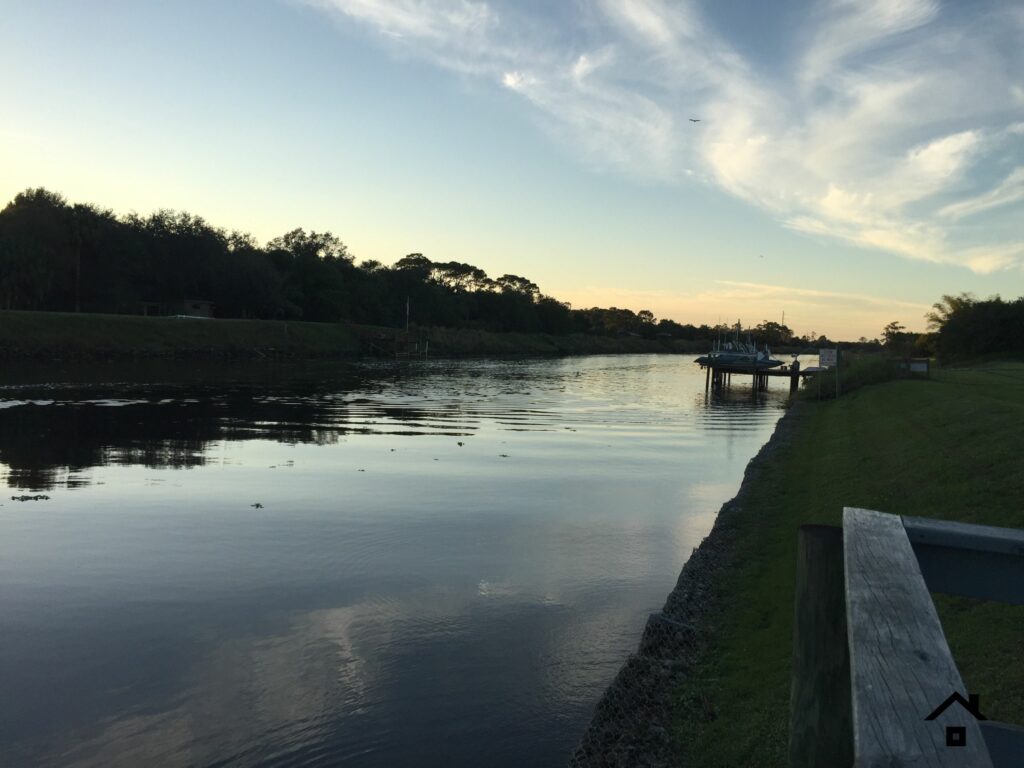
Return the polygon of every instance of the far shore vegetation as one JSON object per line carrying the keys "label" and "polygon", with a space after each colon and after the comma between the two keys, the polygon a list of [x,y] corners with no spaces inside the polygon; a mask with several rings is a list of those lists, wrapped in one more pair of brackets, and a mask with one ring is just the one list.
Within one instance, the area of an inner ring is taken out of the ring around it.
{"label": "far shore vegetation", "polygon": [[[220,320],[85,313],[0,310],[0,360],[104,360],[160,358],[213,358],[236,359],[287,358],[348,358],[371,355],[394,355],[396,330],[388,327],[342,323],[325,323],[273,320]],[[428,349],[431,357],[514,356],[639,353],[695,353],[705,350],[704,342],[670,338],[649,338],[627,335],[588,334],[500,333],[470,328],[414,328],[409,334],[397,333],[398,337],[415,339],[420,353]],[[414,348],[399,344],[398,349]]]}
{"label": "far shore vegetation", "polygon": [[[688,324],[656,318],[651,311],[619,308],[576,308],[545,294],[529,278],[509,273],[494,278],[470,263],[435,261],[420,253],[407,254],[390,266],[374,261],[357,261],[336,235],[295,229],[260,246],[250,234],[219,228],[192,214],[167,210],[122,216],[90,204],[70,203],[60,194],[39,187],[21,192],[0,213],[0,309],[119,315],[188,315],[194,305],[217,318],[353,324],[404,330],[408,317],[415,327],[565,337],[574,335],[607,336],[706,343],[731,328]],[[803,348],[834,343],[814,331],[800,336],[781,323],[766,321],[742,330],[770,346]],[[539,341],[519,351],[616,347],[607,343],[565,344]]]}
{"label": "far shore vegetation", "polygon": [[[741,532],[734,567],[720,583],[721,609],[711,620],[709,650],[677,694],[678,735],[689,765],[771,767],[786,766],[797,533],[800,524],[840,525],[844,505],[893,513],[1024,529],[1024,476],[1019,467],[1024,448],[1024,363],[992,362],[971,366],[937,368],[929,379],[891,381],[859,388],[839,398],[798,404],[792,449],[774,454],[760,476],[766,479],[748,491],[737,529]],[[950,646],[968,689],[980,694],[989,718],[1024,725],[1024,667],[1020,663],[1024,623],[1024,607],[938,595],[934,597]],[[995,324],[1000,309],[991,305],[978,313]],[[1022,342],[1004,337],[1007,349]],[[971,311],[966,304],[951,314]]]}
{"label": "far shore vegetation", "polygon": [[[217,323],[217,328],[134,324],[117,325],[112,319],[73,323],[62,319],[61,329],[41,319],[2,317],[21,344],[0,340],[0,352],[24,351],[48,354],[50,346],[33,347],[34,339],[68,338],[79,332],[87,338],[109,333],[129,346],[110,340],[108,352],[134,354],[258,351],[288,349],[293,354],[359,354],[367,333],[356,328],[404,330],[408,321],[423,339],[431,328],[437,354],[553,353],[635,351],[699,351],[736,326],[693,325],[623,308],[576,308],[545,294],[530,279],[510,273],[492,279],[482,269],[466,263],[434,261],[419,253],[408,254],[389,266],[373,261],[358,262],[335,234],[292,230],[260,246],[250,234],[223,230],[190,213],[161,210],[148,216],[118,215],[90,204],[70,203],[58,193],[37,187],[20,193],[0,211],[0,310],[127,316],[193,314],[192,307],[220,320],[286,321],[294,337],[283,346],[284,327]],[[766,320],[741,331],[778,351],[808,351],[829,345],[860,353],[884,351],[890,356],[939,356],[943,361],[1024,354],[1024,300],[981,299],[966,294],[943,297],[929,317],[929,333],[908,330],[897,320],[886,325],[879,338],[837,342],[812,331],[799,336],[784,324]],[[316,329],[315,324],[348,324],[348,329]],[[642,339],[658,345],[625,342],[621,339]],[[592,337],[618,337],[616,344]],[[518,334],[500,340],[496,334]]]}

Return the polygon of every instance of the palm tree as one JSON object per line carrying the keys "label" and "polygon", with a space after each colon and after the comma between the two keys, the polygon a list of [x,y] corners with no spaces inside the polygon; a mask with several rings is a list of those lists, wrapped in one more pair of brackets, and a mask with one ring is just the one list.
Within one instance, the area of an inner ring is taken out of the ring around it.
{"label": "palm tree", "polygon": [[964,292],[957,296],[943,295],[941,300],[933,305],[934,310],[925,315],[929,330],[937,332],[941,330],[953,315],[972,306],[977,300],[972,293]]}

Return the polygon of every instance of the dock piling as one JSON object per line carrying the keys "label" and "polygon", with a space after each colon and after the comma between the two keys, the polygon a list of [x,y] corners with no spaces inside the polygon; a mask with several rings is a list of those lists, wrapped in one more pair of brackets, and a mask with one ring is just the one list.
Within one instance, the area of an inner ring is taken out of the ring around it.
{"label": "dock piling", "polygon": [[720,389],[731,386],[732,374],[750,375],[752,383],[752,393],[769,391],[769,382],[771,377],[781,377],[788,378],[790,385],[789,391],[792,396],[798,391],[801,379],[813,373],[802,371],[798,368],[785,367],[769,369],[757,369],[753,367],[744,367],[737,365],[723,366],[701,363],[701,367],[706,370],[705,387],[706,393],[713,389]]}

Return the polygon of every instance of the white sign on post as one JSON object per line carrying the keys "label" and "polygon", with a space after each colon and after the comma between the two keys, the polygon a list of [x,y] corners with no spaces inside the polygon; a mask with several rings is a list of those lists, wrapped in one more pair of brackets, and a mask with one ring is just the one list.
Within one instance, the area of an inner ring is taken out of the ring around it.
{"label": "white sign on post", "polygon": [[838,349],[819,349],[819,367],[834,367],[837,365]]}

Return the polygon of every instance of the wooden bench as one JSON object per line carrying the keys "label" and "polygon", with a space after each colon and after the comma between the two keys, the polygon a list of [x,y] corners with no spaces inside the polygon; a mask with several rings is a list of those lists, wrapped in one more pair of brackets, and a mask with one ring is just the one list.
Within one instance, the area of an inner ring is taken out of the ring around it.
{"label": "wooden bench", "polygon": [[846,508],[842,527],[802,526],[799,533],[795,605],[789,760],[791,766],[886,766],[949,766],[987,768],[1024,765],[1024,729],[984,720],[984,706],[966,690],[947,643],[929,592],[935,591],[1024,605],[1024,531],[900,516],[867,510]]}

